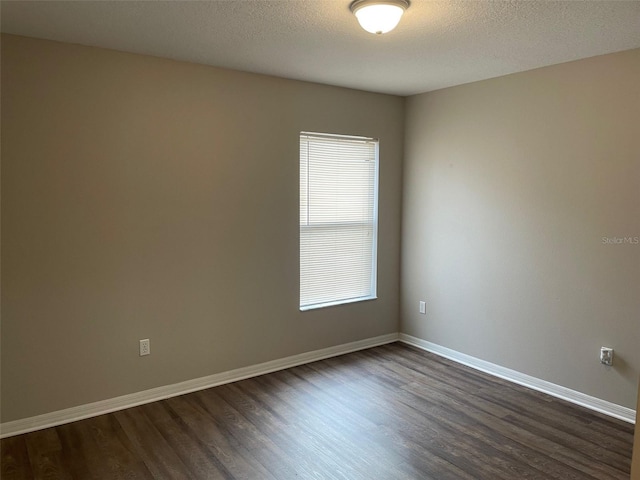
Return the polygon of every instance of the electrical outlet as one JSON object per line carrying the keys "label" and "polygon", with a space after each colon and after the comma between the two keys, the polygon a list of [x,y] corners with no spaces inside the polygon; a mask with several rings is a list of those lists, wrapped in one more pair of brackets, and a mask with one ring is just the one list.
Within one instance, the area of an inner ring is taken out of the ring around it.
{"label": "electrical outlet", "polygon": [[149,355],[150,353],[150,340],[148,339],[144,339],[139,341],[139,355],[142,356]]}
{"label": "electrical outlet", "polygon": [[601,347],[600,354],[600,362],[603,364],[610,366],[612,365],[614,356],[614,352],[613,348],[607,347]]}
{"label": "electrical outlet", "polygon": [[426,302],[424,301],[420,301],[419,304],[419,313],[422,314],[426,314]]}

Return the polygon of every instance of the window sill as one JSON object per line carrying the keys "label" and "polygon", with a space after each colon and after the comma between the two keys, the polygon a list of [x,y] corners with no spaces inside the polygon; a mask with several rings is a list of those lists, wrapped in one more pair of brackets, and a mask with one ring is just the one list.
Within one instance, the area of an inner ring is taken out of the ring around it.
{"label": "window sill", "polygon": [[351,299],[343,300],[332,302],[328,302],[310,305],[300,307],[300,311],[306,311],[335,306],[373,300],[377,299],[376,295],[372,296],[362,297]]}

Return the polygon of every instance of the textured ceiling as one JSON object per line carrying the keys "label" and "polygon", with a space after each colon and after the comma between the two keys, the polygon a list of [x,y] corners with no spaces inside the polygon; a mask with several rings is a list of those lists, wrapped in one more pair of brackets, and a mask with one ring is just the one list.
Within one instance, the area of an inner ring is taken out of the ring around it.
{"label": "textured ceiling", "polygon": [[374,36],[362,30],[349,10],[349,0],[293,0],[145,1],[1,1],[2,32],[107,48],[365,90],[402,95],[408,95],[592,56],[640,47],[640,1],[440,1],[414,0],[396,30],[384,36]]}

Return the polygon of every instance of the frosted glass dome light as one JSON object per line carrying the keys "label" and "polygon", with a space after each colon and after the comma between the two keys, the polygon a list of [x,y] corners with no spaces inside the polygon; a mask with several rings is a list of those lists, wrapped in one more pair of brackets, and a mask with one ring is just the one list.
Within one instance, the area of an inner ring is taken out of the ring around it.
{"label": "frosted glass dome light", "polygon": [[398,24],[404,12],[409,6],[409,1],[405,0],[355,0],[349,7],[358,20],[362,28],[368,32],[375,34],[384,34],[394,29]]}

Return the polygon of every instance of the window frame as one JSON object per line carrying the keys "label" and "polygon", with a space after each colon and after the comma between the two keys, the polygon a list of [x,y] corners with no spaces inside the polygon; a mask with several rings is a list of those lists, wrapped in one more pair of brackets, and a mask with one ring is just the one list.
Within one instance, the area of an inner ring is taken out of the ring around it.
{"label": "window frame", "polygon": [[[372,237],[369,294],[362,296],[301,305],[302,283],[302,231],[303,225],[300,221],[302,178],[301,161],[303,152],[299,149],[299,173],[298,177],[299,191],[298,199],[299,247],[299,290],[298,301],[300,311],[306,311],[373,300],[377,299],[378,241],[379,221],[378,217],[379,209],[379,181],[380,159],[380,142],[378,138],[362,136],[301,131],[298,136],[300,144],[304,137],[343,140],[352,140],[370,142],[374,145],[373,199],[371,224]],[[307,189],[309,184],[307,171]],[[307,224],[307,228],[314,228]],[[365,225],[369,225],[368,221]]]}

